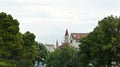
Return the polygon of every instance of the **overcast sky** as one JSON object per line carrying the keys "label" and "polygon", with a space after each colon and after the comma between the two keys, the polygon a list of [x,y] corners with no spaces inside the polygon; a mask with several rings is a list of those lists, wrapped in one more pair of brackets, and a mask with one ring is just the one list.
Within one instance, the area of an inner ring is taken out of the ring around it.
{"label": "overcast sky", "polygon": [[20,30],[23,34],[24,33],[27,31],[29,31],[35,34],[36,36],[36,40],[42,43],[44,43],[55,44],[56,40],[59,40],[59,43],[64,40],[64,36],[66,28],[68,29],[69,33],[88,33],[92,31],[97,25],[98,21],[102,19],[107,16],[113,15],[118,16],[120,16],[120,0],[0,0],[0,12],[6,12],[7,14],[11,14],[14,18],[18,20],[20,24]]}

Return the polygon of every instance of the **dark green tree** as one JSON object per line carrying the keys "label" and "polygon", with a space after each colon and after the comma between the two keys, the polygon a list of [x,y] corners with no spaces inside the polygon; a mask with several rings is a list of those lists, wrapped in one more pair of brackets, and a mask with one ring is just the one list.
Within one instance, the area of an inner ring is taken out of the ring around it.
{"label": "dark green tree", "polygon": [[[39,44],[39,42],[36,46],[35,36],[34,34],[29,32],[29,31],[23,34],[19,32],[19,24],[17,20],[16,19],[12,19],[14,18],[10,15],[5,14],[7,13],[1,12],[0,15],[0,67],[34,67],[34,65],[35,57],[40,55],[41,57],[45,58],[46,53],[47,53],[45,48],[44,46]],[[37,49],[38,47],[39,49],[39,50]]]}
{"label": "dark green tree", "polygon": [[[120,54],[119,49],[120,51],[120,44],[119,46],[120,42],[120,18],[111,16],[107,16],[109,17],[105,17],[103,20],[99,21],[98,25],[94,30],[93,32],[89,33],[89,35],[81,40],[82,44],[80,45],[81,49],[81,53],[84,53],[90,58],[89,63],[91,62],[95,65],[93,66],[99,65],[96,67],[101,67],[101,65],[105,67],[106,64],[109,67],[111,67],[111,63],[112,61],[119,62]],[[94,61],[95,63],[95,64],[93,63]]]}
{"label": "dark green tree", "polygon": [[61,67],[61,63],[60,56],[61,50],[60,49],[56,49],[55,51],[48,54],[46,59],[45,60],[45,61],[47,65],[47,67]]}
{"label": "dark green tree", "polygon": [[35,35],[34,34],[29,32],[28,30],[27,32],[23,34],[22,39],[23,37],[23,43],[22,48],[20,52],[20,57],[22,58],[19,63],[18,66],[21,67],[34,67],[35,57],[37,53],[37,51],[35,41]]}
{"label": "dark green tree", "polygon": [[14,61],[19,60],[19,51],[20,51],[22,47],[21,43],[22,45],[22,40],[21,35],[19,31],[19,24],[17,20],[16,19],[12,19],[14,18],[10,15],[5,14],[7,13],[2,12],[1,14],[0,12],[0,63],[6,63],[8,64],[4,64],[9,67],[14,67],[16,63],[16,62]]}
{"label": "dark green tree", "polygon": [[44,44],[36,42],[36,50],[37,48],[36,61],[40,62],[39,61],[45,62],[43,61],[45,60],[48,53],[48,51]]}
{"label": "dark green tree", "polygon": [[67,46],[62,49],[57,49],[53,52],[49,54],[48,55],[46,61],[48,67],[78,67],[78,62],[79,64],[78,59],[78,50],[73,47],[69,46]]}

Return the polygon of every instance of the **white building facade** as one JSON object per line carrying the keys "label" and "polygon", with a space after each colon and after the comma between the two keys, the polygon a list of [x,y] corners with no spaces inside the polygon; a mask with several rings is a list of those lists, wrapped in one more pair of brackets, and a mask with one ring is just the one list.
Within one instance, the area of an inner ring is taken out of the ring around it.
{"label": "white building facade", "polygon": [[50,52],[54,51],[55,48],[53,44],[47,44],[45,45],[48,51]]}
{"label": "white building facade", "polygon": [[78,49],[79,49],[79,45],[81,44],[80,41],[80,39],[87,36],[89,34],[87,33],[71,33],[70,38],[70,45]]}
{"label": "white building facade", "polygon": [[67,28],[66,30],[64,38],[64,41],[61,46],[58,47],[62,48],[66,47],[64,46],[70,45],[76,48],[77,49],[81,48],[79,47],[80,43],[81,42],[79,42],[81,38],[85,37],[89,34],[87,33],[71,33],[69,37],[69,34]]}

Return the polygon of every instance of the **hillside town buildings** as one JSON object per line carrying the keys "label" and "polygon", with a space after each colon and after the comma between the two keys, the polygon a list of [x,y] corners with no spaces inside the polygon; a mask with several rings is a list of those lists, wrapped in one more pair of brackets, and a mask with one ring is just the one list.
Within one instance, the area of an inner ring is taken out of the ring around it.
{"label": "hillside town buildings", "polygon": [[72,33],[69,35],[67,28],[65,34],[64,38],[64,42],[62,43],[63,44],[58,47],[60,48],[64,48],[64,47],[69,45],[75,47],[77,49],[79,49],[80,41],[80,39],[87,36],[89,34],[87,33]]}
{"label": "hillside town buildings", "polygon": [[46,47],[49,52],[50,52],[54,51],[55,47],[54,48],[54,44],[45,44]]}
{"label": "hillside town buildings", "polygon": [[79,47],[80,43],[81,42],[79,42],[81,38],[85,37],[89,34],[87,33],[70,33],[70,36],[68,31],[67,28],[64,36],[64,40],[61,44],[60,46],[57,39],[56,44],[57,45],[50,44],[46,44],[46,46],[49,52],[50,50],[50,52],[54,51],[56,45],[56,48],[62,48],[60,49],[64,48],[64,47],[69,45],[75,47],[77,49],[81,48]]}

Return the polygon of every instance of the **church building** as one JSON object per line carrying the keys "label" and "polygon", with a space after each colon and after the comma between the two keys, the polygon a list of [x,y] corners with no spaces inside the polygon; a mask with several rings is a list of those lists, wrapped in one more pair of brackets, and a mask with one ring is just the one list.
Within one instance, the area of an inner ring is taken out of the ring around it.
{"label": "church building", "polygon": [[58,42],[57,40],[56,45],[57,47],[55,48],[64,48],[66,46],[70,45],[78,49],[79,49],[80,42],[79,41],[80,39],[87,36],[89,34],[87,33],[72,33],[69,35],[67,28],[66,30],[64,38],[64,41],[61,46],[58,46]]}

